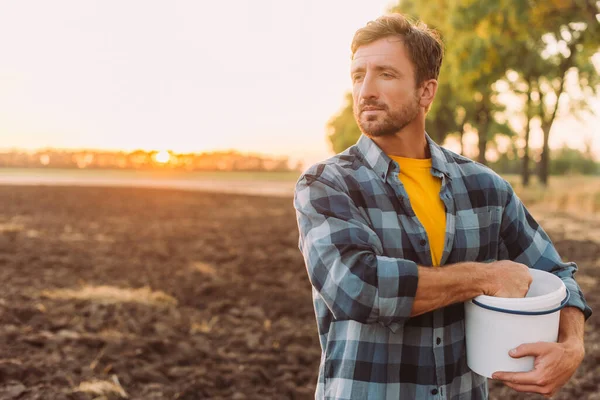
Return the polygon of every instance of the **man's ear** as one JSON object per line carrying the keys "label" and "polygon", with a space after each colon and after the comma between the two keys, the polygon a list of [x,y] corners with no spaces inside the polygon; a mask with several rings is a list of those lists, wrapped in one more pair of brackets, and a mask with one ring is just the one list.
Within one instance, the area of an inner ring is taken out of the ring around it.
{"label": "man's ear", "polygon": [[421,86],[422,91],[421,95],[419,99],[420,106],[425,108],[428,111],[434,99],[438,87],[438,83],[436,79],[431,79],[423,82]]}

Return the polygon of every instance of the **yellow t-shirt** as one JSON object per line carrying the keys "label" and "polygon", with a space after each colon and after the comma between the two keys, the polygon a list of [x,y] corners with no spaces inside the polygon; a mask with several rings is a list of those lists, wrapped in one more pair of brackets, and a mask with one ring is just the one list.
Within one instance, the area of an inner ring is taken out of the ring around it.
{"label": "yellow t-shirt", "polygon": [[439,266],[444,247],[446,224],[446,216],[445,207],[440,197],[441,179],[431,175],[432,159],[415,159],[388,155],[400,165],[399,179],[403,184],[408,194],[411,205],[418,219],[423,226],[428,236],[433,266]]}

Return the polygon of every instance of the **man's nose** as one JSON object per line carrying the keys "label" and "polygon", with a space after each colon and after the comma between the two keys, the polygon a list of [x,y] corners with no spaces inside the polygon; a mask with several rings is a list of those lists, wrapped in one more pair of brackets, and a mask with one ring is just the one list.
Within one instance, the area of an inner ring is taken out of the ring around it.
{"label": "man's nose", "polygon": [[359,95],[361,99],[376,99],[378,96],[377,85],[375,80],[372,74],[367,73],[362,83]]}

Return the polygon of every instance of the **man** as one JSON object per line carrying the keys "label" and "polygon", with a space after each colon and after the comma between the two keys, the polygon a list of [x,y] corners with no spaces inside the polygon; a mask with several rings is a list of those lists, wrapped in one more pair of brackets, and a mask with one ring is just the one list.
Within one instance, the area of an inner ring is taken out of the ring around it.
{"label": "man", "polygon": [[425,132],[425,116],[435,96],[443,52],[439,35],[420,24],[412,24],[399,14],[383,16],[357,31],[352,42],[353,109],[362,134],[356,145],[327,160],[310,167],[297,182],[294,201],[300,234],[299,247],[303,254],[311,283],[322,352],[316,395],[316,399],[487,399],[487,379],[470,371],[466,363],[463,302],[480,295],[524,297],[532,280],[527,267],[550,271],[563,279],[571,298],[562,311],[558,343],[523,344],[510,353],[512,357],[536,356],[535,370],[524,373],[498,373],[493,377],[518,391],[553,395],[570,377],[583,359],[583,323],[591,313],[574,278],[575,263],[563,263],[545,232],[536,223],[505,180],[486,167],[436,145]]}

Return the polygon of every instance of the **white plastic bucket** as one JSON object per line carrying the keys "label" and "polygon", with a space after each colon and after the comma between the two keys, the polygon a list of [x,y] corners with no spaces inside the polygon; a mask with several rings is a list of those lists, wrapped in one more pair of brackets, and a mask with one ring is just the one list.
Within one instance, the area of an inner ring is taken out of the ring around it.
{"label": "white plastic bucket", "polygon": [[525,298],[504,298],[481,295],[465,303],[465,323],[467,363],[471,370],[480,375],[490,378],[493,373],[499,371],[524,372],[532,370],[534,366],[534,356],[529,356],[517,359],[509,356],[509,351],[522,344],[540,342],[557,342],[560,310],[568,301],[568,293],[562,280],[551,273],[535,269],[529,269],[533,281]]}

